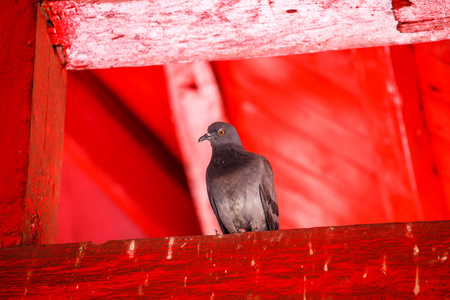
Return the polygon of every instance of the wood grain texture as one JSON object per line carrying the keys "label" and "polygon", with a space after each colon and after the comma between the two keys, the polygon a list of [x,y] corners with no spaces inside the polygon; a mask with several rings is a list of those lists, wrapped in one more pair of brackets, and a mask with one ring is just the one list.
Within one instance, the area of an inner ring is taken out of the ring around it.
{"label": "wood grain texture", "polygon": [[403,33],[411,33],[436,31],[449,29],[450,23],[450,3],[446,0],[393,0],[392,2],[395,19],[398,21],[397,29]]}
{"label": "wood grain texture", "polygon": [[[294,1],[286,0],[256,1],[243,1],[205,0],[197,1],[175,0],[168,1],[92,0],[56,0],[43,2],[43,6],[55,27],[50,30],[54,43],[63,46],[67,60],[67,69],[105,68],[127,66],[140,66],[202,60],[218,60],[303,53],[328,50],[396,44],[404,44],[445,39],[450,38],[450,29],[447,23],[436,29],[415,30],[414,34],[397,30],[398,23],[394,15],[391,1],[385,0],[365,1],[355,2],[351,0]],[[427,18],[428,9],[435,9],[437,6],[420,6],[422,18]],[[398,8],[397,15],[414,6]]]}
{"label": "wood grain texture", "polygon": [[[2,214],[0,221],[0,246],[13,246],[21,243],[22,237],[21,228],[23,220],[23,213],[22,206],[26,191],[28,156],[30,133],[30,104],[32,89],[35,42],[36,10],[31,8],[28,1],[20,1],[16,3],[6,2],[0,12],[0,27],[2,31],[0,47],[0,88],[1,92],[0,111],[0,164],[1,168],[0,175],[0,210]],[[13,11],[17,12],[17,15],[9,13]]]}
{"label": "wood grain texture", "polygon": [[436,298],[443,299],[450,296],[450,264],[448,259],[450,242],[450,222],[418,222],[330,227],[212,236],[173,237],[168,238],[113,241],[98,245],[89,242],[35,247],[6,248],[0,250],[0,297],[38,296],[84,298],[88,296],[102,297],[132,298],[143,296],[153,299],[160,298],[184,299],[189,298],[251,298],[264,299],[287,298],[330,298],[337,299],[353,297],[360,298],[415,298],[425,299]]}
{"label": "wood grain texture", "polygon": [[59,182],[62,155],[65,88],[65,73],[47,36],[47,25],[40,10],[30,1],[22,0],[2,8],[1,16],[2,40],[0,52],[0,62],[2,66],[0,76],[0,88],[2,92],[0,106],[0,208],[2,214],[0,221],[0,246],[6,247],[23,244],[28,245],[38,245],[56,242],[56,234]]}
{"label": "wood grain texture", "polygon": [[33,95],[31,103],[31,116],[28,178],[26,196],[24,200],[25,210],[25,215],[23,227],[23,245],[38,245],[56,243],[59,195],[63,150],[65,103],[66,93],[66,72],[63,67],[57,53],[52,47],[47,34],[47,25],[41,10],[37,10],[36,48],[33,84]]}

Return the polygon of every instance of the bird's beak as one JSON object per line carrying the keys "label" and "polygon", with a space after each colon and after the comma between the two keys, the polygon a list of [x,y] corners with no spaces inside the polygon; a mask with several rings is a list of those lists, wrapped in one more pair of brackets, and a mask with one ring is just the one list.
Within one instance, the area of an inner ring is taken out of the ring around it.
{"label": "bird's beak", "polygon": [[210,140],[211,136],[211,134],[209,133],[207,133],[205,134],[199,138],[198,142],[201,142],[205,140]]}

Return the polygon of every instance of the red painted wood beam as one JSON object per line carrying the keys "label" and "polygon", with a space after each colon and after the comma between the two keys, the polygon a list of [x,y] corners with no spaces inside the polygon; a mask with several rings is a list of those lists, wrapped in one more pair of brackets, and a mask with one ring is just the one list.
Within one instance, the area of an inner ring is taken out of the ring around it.
{"label": "red painted wood beam", "polygon": [[206,171],[211,155],[211,148],[209,143],[198,144],[198,139],[204,134],[211,123],[218,121],[227,121],[219,89],[210,64],[206,62],[198,62],[189,64],[171,64],[164,66],[172,115],[181,152],[191,194],[193,198],[201,229],[204,234],[214,234],[219,228],[216,218],[211,208],[207,194],[205,177]]}
{"label": "red painted wood beam", "polygon": [[144,296],[153,299],[167,298],[184,299],[190,298],[271,299],[289,298],[318,299],[326,298],[405,299],[417,296],[423,299],[444,299],[450,295],[450,263],[449,258],[450,236],[450,221],[440,222],[397,223],[315,228],[212,236],[198,236],[112,241],[99,245],[88,242],[83,243],[52,245],[44,247],[27,247],[0,249],[0,297],[18,298],[22,296],[41,297],[60,297],[133,298]]}
{"label": "red painted wood beam", "polygon": [[436,220],[449,219],[449,208],[442,179],[438,173],[438,168],[436,162],[437,157],[433,151],[431,140],[430,131],[426,122],[424,111],[424,102],[423,95],[424,91],[421,90],[419,79],[419,72],[417,68],[414,51],[414,46],[401,45],[388,48],[391,59],[393,74],[395,78],[399,98],[398,99],[403,121],[403,126],[404,130],[403,135],[407,141],[408,149],[407,158],[410,162],[411,169],[410,173],[415,182],[416,190],[424,220]]}
{"label": "red painted wood beam", "polygon": [[41,10],[31,1],[4,2],[0,14],[1,43],[0,50],[0,89],[2,94],[0,104],[0,212],[0,246],[5,247],[20,245],[38,245],[54,243],[56,238],[57,215],[63,140],[65,91],[66,74],[49,40],[47,33],[47,25]]}
{"label": "red painted wood beam", "polygon": [[366,0],[356,3],[350,0],[291,1],[287,0],[253,1],[240,1],[208,0],[196,1],[174,0],[167,1],[127,0],[55,0],[42,2],[54,26],[51,30],[54,45],[61,45],[64,49],[69,69],[105,68],[127,66],[139,66],[201,60],[218,60],[303,53],[328,50],[396,44],[405,44],[446,39],[450,38],[449,18],[450,8],[445,0],[416,0],[412,1]]}
{"label": "red painted wood beam", "polygon": [[[381,195],[379,204],[384,208],[388,219],[401,221],[418,220],[425,220],[422,208],[422,202],[430,199],[420,199],[423,194],[419,193],[417,180],[414,170],[418,166],[414,165],[421,162],[415,156],[412,160],[410,146],[415,142],[407,140],[410,128],[406,129],[404,111],[401,103],[408,100],[402,98],[394,74],[389,47],[380,47],[357,50],[353,62],[360,73],[359,83],[364,91],[362,99],[368,121],[371,129],[377,155],[379,159],[376,163],[378,168],[378,177]],[[366,61],[376,61],[378,65],[368,65]],[[412,122],[411,118],[407,119]]]}

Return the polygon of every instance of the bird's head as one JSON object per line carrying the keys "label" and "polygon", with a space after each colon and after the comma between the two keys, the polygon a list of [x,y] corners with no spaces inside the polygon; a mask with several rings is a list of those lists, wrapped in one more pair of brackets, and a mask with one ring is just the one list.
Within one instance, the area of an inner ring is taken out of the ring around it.
{"label": "bird's head", "polygon": [[224,145],[228,145],[243,146],[240,140],[239,135],[235,128],[231,125],[227,123],[223,122],[215,122],[208,127],[208,132],[199,139],[198,142],[201,142],[208,139],[213,147]]}

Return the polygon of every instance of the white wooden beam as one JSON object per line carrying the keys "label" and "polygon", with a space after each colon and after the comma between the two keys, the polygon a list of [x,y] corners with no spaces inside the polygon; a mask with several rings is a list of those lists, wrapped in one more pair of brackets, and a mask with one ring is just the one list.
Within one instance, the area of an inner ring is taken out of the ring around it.
{"label": "white wooden beam", "polygon": [[276,0],[261,1],[251,0],[234,1],[230,0],[200,0],[196,1],[178,0],[152,1],[144,0],[52,0],[42,4],[54,26],[50,30],[54,44],[64,46],[68,69],[104,68],[128,66],[139,66],[203,60],[217,60],[293,54],[338,49],[434,41],[450,38],[450,3],[446,0],[324,0],[310,1]]}

